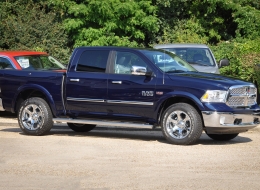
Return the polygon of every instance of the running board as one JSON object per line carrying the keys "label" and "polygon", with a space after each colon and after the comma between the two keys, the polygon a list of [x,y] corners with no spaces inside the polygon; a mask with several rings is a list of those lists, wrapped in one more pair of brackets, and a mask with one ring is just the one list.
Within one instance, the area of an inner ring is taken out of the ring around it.
{"label": "running board", "polygon": [[106,121],[90,120],[73,119],[69,118],[53,118],[54,123],[55,122],[62,123],[70,123],[87,124],[91,124],[105,126],[113,126],[130,127],[145,127],[145,128],[149,127],[153,128],[153,125],[147,124],[143,124],[124,122],[116,122]]}

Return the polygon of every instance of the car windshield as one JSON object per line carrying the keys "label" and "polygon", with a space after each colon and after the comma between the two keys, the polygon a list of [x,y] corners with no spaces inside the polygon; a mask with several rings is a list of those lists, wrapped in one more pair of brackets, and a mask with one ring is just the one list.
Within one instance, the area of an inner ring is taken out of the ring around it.
{"label": "car windshield", "polygon": [[66,67],[56,59],[51,56],[47,55],[27,55],[23,56],[16,56],[15,58],[23,70],[55,70],[66,69]]}
{"label": "car windshield", "polygon": [[164,49],[173,53],[177,55],[189,63],[192,64],[207,66],[215,66],[215,63],[212,55],[209,49],[207,48],[186,48],[180,47],[182,48],[164,48]]}
{"label": "car windshield", "polygon": [[158,50],[144,50],[142,51],[144,55],[154,63],[157,67],[164,72],[169,73],[178,73],[190,71],[197,71],[193,67],[183,60],[174,54],[164,50],[160,50],[156,49]]}

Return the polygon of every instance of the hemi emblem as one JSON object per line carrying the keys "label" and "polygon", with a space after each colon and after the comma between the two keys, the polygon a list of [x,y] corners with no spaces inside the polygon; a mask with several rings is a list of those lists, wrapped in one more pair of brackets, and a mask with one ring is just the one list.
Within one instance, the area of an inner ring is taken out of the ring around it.
{"label": "hemi emblem", "polygon": [[163,95],[163,92],[158,91],[157,90],[156,95]]}

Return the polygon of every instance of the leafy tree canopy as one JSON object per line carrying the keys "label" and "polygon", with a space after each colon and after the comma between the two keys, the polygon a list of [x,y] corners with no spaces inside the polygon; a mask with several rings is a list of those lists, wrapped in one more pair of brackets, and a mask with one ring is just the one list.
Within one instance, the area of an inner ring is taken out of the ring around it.
{"label": "leafy tree canopy", "polygon": [[45,10],[44,4],[38,4],[30,0],[25,1],[23,0],[17,0],[15,1],[0,1],[0,20],[1,18],[0,33],[1,37],[0,44],[0,49],[13,50],[33,50],[49,52],[49,53],[58,58],[65,63],[68,61],[69,49],[67,46],[67,35],[64,28],[62,23],[57,20],[55,12]]}
{"label": "leafy tree canopy", "polygon": [[152,5],[150,0],[140,0],[136,1],[132,0],[98,0],[80,0],[76,1],[66,0],[50,0],[49,4],[54,7],[63,17],[65,27],[75,46],[100,45],[138,46],[147,46],[150,39],[154,37],[159,29],[158,23],[158,19],[156,16],[156,7]]}

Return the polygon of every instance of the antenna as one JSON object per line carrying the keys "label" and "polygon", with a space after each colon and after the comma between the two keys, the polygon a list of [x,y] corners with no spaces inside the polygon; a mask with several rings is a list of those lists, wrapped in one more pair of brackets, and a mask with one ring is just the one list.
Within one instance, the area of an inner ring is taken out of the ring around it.
{"label": "antenna", "polygon": [[163,50],[164,56],[163,54],[164,66],[163,72],[164,70],[163,75],[163,84],[164,86],[164,81],[165,75],[164,77],[165,73],[165,50]]}

